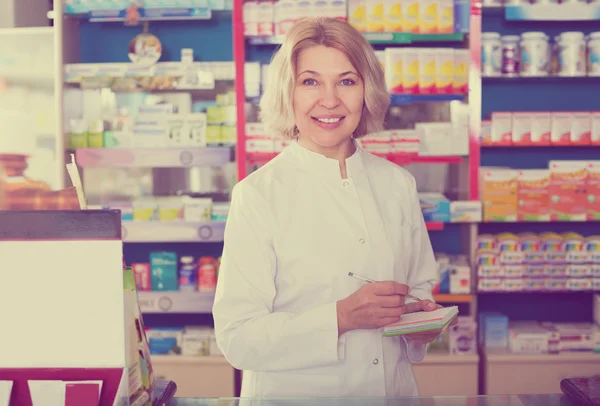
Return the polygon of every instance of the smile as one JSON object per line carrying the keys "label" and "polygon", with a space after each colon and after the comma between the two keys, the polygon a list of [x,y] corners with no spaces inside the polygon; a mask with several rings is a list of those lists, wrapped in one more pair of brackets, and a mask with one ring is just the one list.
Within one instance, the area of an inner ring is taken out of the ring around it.
{"label": "smile", "polygon": [[340,122],[344,117],[337,117],[325,118],[321,118],[313,117],[313,119],[319,122],[323,123],[332,124]]}

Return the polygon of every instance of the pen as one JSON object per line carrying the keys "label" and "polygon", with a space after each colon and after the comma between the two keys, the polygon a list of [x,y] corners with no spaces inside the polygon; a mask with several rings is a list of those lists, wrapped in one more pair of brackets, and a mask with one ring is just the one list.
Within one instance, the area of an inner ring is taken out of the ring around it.
{"label": "pen", "polygon": [[[352,272],[350,272],[349,271],[348,276],[353,277],[357,279],[361,280],[368,283],[375,283],[376,281],[363,277]],[[412,295],[409,294],[405,296],[407,296],[412,299],[420,302],[422,300]]]}

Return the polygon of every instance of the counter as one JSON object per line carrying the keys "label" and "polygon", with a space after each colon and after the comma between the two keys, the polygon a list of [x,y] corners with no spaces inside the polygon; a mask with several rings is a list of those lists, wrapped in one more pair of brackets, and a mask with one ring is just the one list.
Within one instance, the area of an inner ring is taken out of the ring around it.
{"label": "counter", "polygon": [[521,395],[517,396],[505,395],[506,396],[432,397],[406,398],[353,398],[287,399],[278,400],[272,399],[221,398],[204,399],[182,398],[173,399],[167,406],[333,406],[454,406],[577,406],[576,403],[561,395]]}

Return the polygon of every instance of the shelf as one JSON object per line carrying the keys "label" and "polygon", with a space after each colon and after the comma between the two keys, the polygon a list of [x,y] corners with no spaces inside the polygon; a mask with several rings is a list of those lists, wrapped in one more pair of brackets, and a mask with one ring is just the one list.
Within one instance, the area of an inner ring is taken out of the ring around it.
{"label": "shelf", "polygon": [[223,242],[225,226],[225,222],[197,222],[175,221],[124,221],[122,224],[122,237],[124,242],[135,243],[158,242]]}
{"label": "shelf", "polygon": [[[181,7],[155,8],[148,9],[142,7],[137,10],[139,14],[139,21],[159,21],[202,20],[208,20],[212,18],[212,10],[208,7],[197,7],[193,8]],[[125,22],[128,10],[101,10],[77,13],[67,8],[66,18],[79,19],[85,19],[91,22]]]}
{"label": "shelf", "polygon": [[380,44],[408,44],[424,42],[460,42],[464,40],[464,34],[460,33],[432,34],[417,34],[407,33],[371,32],[369,33],[363,33],[364,37],[371,43]]}
{"label": "shelf", "polygon": [[574,295],[581,295],[583,294],[588,295],[596,293],[600,293],[596,291],[592,290],[556,290],[552,291],[548,290],[532,290],[510,291],[497,291],[499,290],[491,291],[486,291],[478,290],[477,293],[479,295],[549,295],[556,294],[563,295],[567,294]]}
{"label": "shelf", "polygon": [[425,364],[479,364],[479,356],[476,354],[471,354],[453,355],[447,352],[437,351],[432,351],[427,353],[425,358],[421,364],[421,365]]}
{"label": "shelf", "polygon": [[[372,32],[368,33],[363,33],[364,37],[371,43],[378,44],[408,44],[424,42],[460,42],[464,40],[465,35],[461,33],[432,34],[393,33],[389,32]],[[278,45],[282,44],[284,36],[253,36],[251,37],[246,37],[250,45]]]}
{"label": "shelf", "polygon": [[589,4],[578,2],[579,3],[561,4],[537,4],[507,5],[504,9],[505,19],[511,21],[600,21],[600,5],[596,4]]}
{"label": "shelf", "polygon": [[202,148],[188,147],[173,147],[171,148],[141,148],[137,149],[119,148],[88,148],[76,150],[76,162],[79,167],[125,168],[167,168],[210,167],[220,167],[232,161],[232,147],[206,147]]}
{"label": "shelf", "polygon": [[138,291],[138,298],[140,309],[142,313],[151,314],[176,313],[181,314],[208,314],[212,313],[212,308],[214,300],[214,293],[192,292],[156,292]]}
{"label": "shelf", "polygon": [[558,362],[562,363],[575,362],[600,362],[600,354],[589,352],[565,352],[557,354],[514,354],[506,350],[486,350],[485,355],[488,362],[503,363],[536,362],[534,363],[554,363]]}
{"label": "shelf", "polygon": [[511,149],[518,149],[525,148],[523,149],[538,148],[558,149],[567,148],[600,148],[600,144],[596,145],[592,145],[590,144],[586,145],[582,144],[558,145],[546,145],[524,144],[513,144],[509,145],[489,144],[480,144],[480,148],[491,148],[498,149],[502,148]]}
{"label": "shelf", "polygon": [[416,94],[391,94],[391,105],[396,106],[409,105],[414,103],[435,102],[444,102],[459,101],[463,101],[466,95],[460,94],[433,94],[429,95],[423,94],[424,95]]}
{"label": "shelf", "polygon": [[472,303],[473,299],[473,295],[469,294],[441,294],[437,293],[439,294],[434,294],[434,298],[437,303]]}
{"label": "shelf", "polygon": [[170,364],[189,365],[230,365],[224,356],[215,355],[209,356],[193,356],[171,355],[151,355],[151,359],[154,364],[162,364],[166,363]]}
{"label": "shelf", "polygon": [[600,82],[600,76],[559,76],[549,75],[547,76],[517,76],[513,77],[501,76],[482,76],[482,82],[487,83],[517,83],[521,84],[528,83],[534,83],[538,84],[547,83],[563,83],[567,84],[575,81],[578,82],[587,81]]}

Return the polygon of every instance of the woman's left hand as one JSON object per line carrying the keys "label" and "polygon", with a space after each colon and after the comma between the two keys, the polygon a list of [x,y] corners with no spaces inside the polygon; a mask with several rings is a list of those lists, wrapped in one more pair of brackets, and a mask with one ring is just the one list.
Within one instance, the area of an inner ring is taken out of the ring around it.
{"label": "woman's left hand", "polygon": [[[410,313],[422,311],[433,311],[444,307],[429,300],[423,300],[419,302],[409,303],[405,305],[406,309],[406,313]],[[418,344],[427,344],[432,342],[438,337],[442,330],[435,330],[437,331],[432,331],[420,333],[407,334],[405,337]],[[450,326],[454,326],[458,323],[458,319],[456,317],[450,322]]]}

